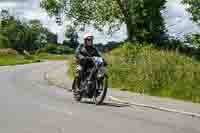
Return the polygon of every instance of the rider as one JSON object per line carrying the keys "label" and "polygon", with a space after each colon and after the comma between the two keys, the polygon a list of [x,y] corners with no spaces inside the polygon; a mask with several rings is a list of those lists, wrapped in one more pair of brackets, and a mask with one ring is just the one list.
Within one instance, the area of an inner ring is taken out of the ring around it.
{"label": "rider", "polygon": [[[84,43],[83,45],[79,45],[79,46],[76,51],[76,58],[78,65],[80,73],[81,72],[85,72],[88,68],[92,68],[93,64],[92,58],[95,57],[101,57],[101,56],[97,49],[94,47],[93,42],[94,37],[93,36],[91,33],[86,33],[84,36]],[[104,59],[104,63],[105,65],[107,64]],[[89,78],[88,80],[90,80]]]}

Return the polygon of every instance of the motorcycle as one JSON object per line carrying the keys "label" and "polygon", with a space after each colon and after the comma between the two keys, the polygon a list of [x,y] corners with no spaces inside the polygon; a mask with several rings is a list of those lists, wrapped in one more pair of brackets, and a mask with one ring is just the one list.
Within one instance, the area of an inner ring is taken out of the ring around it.
{"label": "motorcycle", "polygon": [[92,62],[94,63],[93,67],[88,69],[85,72],[80,69],[82,69],[79,65],[76,69],[77,73],[73,82],[72,88],[74,97],[75,100],[79,102],[83,99],[81,98],[86,98],[93,99],[94,103],[97,105],[102,104],[105,98],[107,93],[108,83],[108,77],[106,73],[106,65],[102,57],[89,57],[92,58]]}

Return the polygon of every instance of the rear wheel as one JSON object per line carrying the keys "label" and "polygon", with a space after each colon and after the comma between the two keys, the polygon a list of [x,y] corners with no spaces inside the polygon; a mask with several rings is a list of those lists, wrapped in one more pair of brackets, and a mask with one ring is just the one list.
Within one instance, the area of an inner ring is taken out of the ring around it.
{"label": "rear wheel", "polygon": [[73,83],[72,87],[74,98],[77,102],[80,102],[82,98],[82,94],[81,96],[79,85],[80,87],[78,78],[75,78]]}
{"label": "rear wheel", "polygon": [[98,81],[97,80],[96,87],[96,91],[95,89],[93,100],[96,105],[98,105],[102,104],[106,96],[107,92],[108,82],[107,77],[106,77],[102,79]]}

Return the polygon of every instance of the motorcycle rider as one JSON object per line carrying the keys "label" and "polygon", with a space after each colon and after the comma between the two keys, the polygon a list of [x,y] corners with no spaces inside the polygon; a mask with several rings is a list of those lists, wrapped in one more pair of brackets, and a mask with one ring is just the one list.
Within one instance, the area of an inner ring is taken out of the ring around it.
{"label": "motorcycle rider", "polygon": [[[101,56],[98,50],[94,47],[93,42],[94,37],[93,37],[92,33],[86,33],[84,36],[84,45],[80,44],[76,50],[76,51],[75,55],[78,66],[77,64],[78,71],[77,69],[77,76],[80,76],[81,73],[87,71],[88,68],[92,68],[94,64],[93,63],[93,57],[101,57]],[[90,84],[91,76],[89,79],[89,76],[87,80],[89,81]],[[107,65],[107,64],[104,59],[104,64]]]}

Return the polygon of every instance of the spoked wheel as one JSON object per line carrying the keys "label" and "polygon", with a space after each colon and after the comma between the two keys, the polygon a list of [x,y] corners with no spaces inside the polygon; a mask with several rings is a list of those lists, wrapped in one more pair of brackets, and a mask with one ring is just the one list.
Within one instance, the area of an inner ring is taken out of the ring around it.
{"label": "spoked wheel", "polygon": [[97,80],[96,87],[98,89],[95,90],[93,100],[96,105],[98,105],[102,104],[105,98],[107,93],[107,89],[108,83],[107,77],[106,77],[102,79],[98,81]]}
{"label": "spoked wheel", "polygon": [[79,82],[78,78],[75,78],[75,79],[72,86],[74,98],[77,102],[80,102],[82,98],[82,96],[80,92],[79,83]]}

